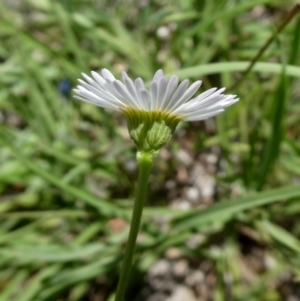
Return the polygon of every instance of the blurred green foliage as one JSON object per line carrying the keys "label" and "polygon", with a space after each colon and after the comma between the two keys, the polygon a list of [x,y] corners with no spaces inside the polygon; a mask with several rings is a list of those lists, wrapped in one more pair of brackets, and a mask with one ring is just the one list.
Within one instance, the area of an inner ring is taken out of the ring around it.
{"label": "blurred green foliage", "polygon": [[[116,286],[123,247],[127,237],[127,228],[115,232],[111,223],[130,219],[136,170],[128,168],[127,163],[134,162],[135,149],[126,132],[126,125],[123,116],[72,100],[71,90],[81,73],[107,68],[117,75],[124,69],[133,77],[141,76],[147,81],[158,68],[191,80],[203,79],[203,88],[230,86],[262,46],[294,3],[268,0],[158,1],[92,1],[9,0],[0,2],[0,195],[0,301],[89,300],[84,297],[97,278],[104,276],[103,289],[108,300]],[[205,209],[184,211],[168,208],[165,194],[157,196],[158,202],[149,199],[150,206],[146,208],[141,231],[144,235],[137,251],[135,272],[143,273],[171,246],[176,246],[189,256],[210,258],[215,262],[219,274],[231,273],[235,275],[232,285],[232,300],[282,300],[276,289],[268,284],[281,271],[289,272],[299,279],[300,267],[300,225],[298,217],[300,212],[300,101],[300,70],[299,43],[300,17],[294,19],[268,49],[245,81],[232,92],[240,97],[241,101],[216,119],[216,128],[213,132],[203,131],[202,123],[183,124],[185,131],[192,134],[184,139],[194,155],[218,145],[221,150],[224,173],[216,178],[222,190],[216,203]],[[276,269],[261,274],[251,286],[242,282],[238,273],[238,262],[232,258],[241,252],[238,240],[240,226],[252,230],[260,243],[266,244],[276,263]],[[158,157],[150,187],[163,184],[168,176],[177,170],[173,154],[183,145],[176,135],[168,149],[173,155],[168,166]],[[188,238],[199,232],[206,235],[205,244],[190,250],[185,243]],[[153,222],[153,218],[168,216],[171,227],[168,233],[162,232]],[[224,286],[220,284],[216,292],[216,300],[227,300]],[[240,196],[230,201],[232,184],[240,186]],[[215,234],[222,234],[217,246],[219,252],[208,247],[215,244]],[[270,296],[264,299],[256,296]]]}

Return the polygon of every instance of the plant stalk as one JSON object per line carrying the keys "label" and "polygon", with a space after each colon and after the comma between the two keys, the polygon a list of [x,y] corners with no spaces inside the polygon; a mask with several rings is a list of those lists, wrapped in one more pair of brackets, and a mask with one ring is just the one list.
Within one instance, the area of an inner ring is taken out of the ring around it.
{"label": "plant stalk", "polygon": [[138,235],[143,209],[146,198],[148,182],[149,177],[153,161],[153,153],[139,153],[138,156],[139,173],[136,191],[136,194],[133,211],[130,227],[130,230],[125,252],[124,260],[122,266],[118,285],[116,294],[115,301],[124,301],[125,294],[127,286],[129,279],[133,256],[135,248],[137,236]]}

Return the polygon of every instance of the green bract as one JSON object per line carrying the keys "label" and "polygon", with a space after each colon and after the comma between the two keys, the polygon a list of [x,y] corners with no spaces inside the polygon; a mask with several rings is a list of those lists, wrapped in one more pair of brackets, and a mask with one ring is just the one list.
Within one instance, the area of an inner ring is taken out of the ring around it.
{"label": "green bract", "polygon": [[171,138],[175,130],[178,123],[182,120],[179,116],[170,114],[166,112],[162,111],[150,111],[138,110],[130,108],[122,109],[122,110],[127,120],[127,124],[130,136],[138,147],[139,151],[144,152],[156,152],[160,150]]}

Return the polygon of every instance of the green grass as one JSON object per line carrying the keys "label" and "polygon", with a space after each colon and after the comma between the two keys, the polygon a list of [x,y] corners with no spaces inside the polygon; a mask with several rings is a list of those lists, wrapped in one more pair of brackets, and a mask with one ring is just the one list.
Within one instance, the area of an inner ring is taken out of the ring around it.
{"label": "green grass", "polygon": [[[151,1],[143,8],[137,0],[130,4],[120,1],[70,1],[29,0],[19,2],[14,6],[8,1],[0,1],[0,277],[0,301],[90,300],[86,296],[99,277],[104,280],[107,301],[112,297],[116,287],[124,243],[126,243],[128,228],[114,232],[111,222],[130,219],[136,172],[126,169],[127,162],[135,159],[135,147],[126,134],[126,124],[122,116],[73,100],[71,93],[62,96],[57,86],[66,78],[74,88],[81,73],[107,68],[117,75],[124,69],[133,77],[141,76],[149,82],[153,73],[160,67],[169,75],[175,73],[182,79],[203,80],[203,88],[230,86],[236,81],[294,3],[290,0],[285,7],[278,1],[220,1]],[[244,80],[232,92],[242,100],[215,119],[213,132],[204,130],[203,123],[181,124],[187,134],[182,138],[177,134],[167,147],[172,157],[167,163],[158,157],[151,180],[149,205],[145,209],[141,230],[144,235],[137,249],[134,278],[139,273],[145,274],[148,268],[171,247],[177,247],[189,258],[204,258],[213,262],[218,279],[229,273],[234,279],[231,285],[232,300],[282,300],[277,288],[271,284],[276,282],[278,274],[289,272],[299,280],[300,264],[300,225],[298,217],[300,212],[300,112],[299,95],[300,71],[299,42],[300,21],[297,16],[277,37]],[[223,173],[215,176],[219,188],[215,203],[205,209],[184,211],[168,208],[169,197],[164,193],[154,193],[164,186],[166,179],[174,178],[179,164],[174,160],[178,148],[187,147],[195,159],[200,152],[210,152],[215,147],[219,147]],[[275,268],[261,272],[252,283],[243,283],[240,267],[234,259],[243,255],[239,236],[246,227],[276,262]],[[187,247],[186,240],[198,233],[205,235],[205,242],[195,249]],[[164,233],[152,220],[158,217],[168,217],[171,231]],[[216,300],[226,300],[226,286],[220,281],[216,287]],[[160,26],[169,26],[171,35],[164,41],[155,33]],[[239,186],[240,196],[232,198],[232,184]],[[264,8],[264,16],[253,16]]]}

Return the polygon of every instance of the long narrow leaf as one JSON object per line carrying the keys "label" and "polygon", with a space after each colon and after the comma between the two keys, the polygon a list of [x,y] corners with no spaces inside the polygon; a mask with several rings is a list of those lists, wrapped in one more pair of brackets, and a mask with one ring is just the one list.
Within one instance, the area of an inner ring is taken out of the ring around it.
{"label": "long narrow leaf", "polygon": [[245,197],[232,201],[224,201],[215,205],[213,205],[205,209],[186,213],[179,217],[174,219],[172,223],[172,229],[183,231],[192,228],[197,228],[200,224],[215,221],[220,217],[224,218],[225,215],[229,216],[245,210],[247,210],[262,206],[276,202],[285,200],[296,197],[300,197],[300,191],[299,186],[288,186],[280,188],[262,192]]}

